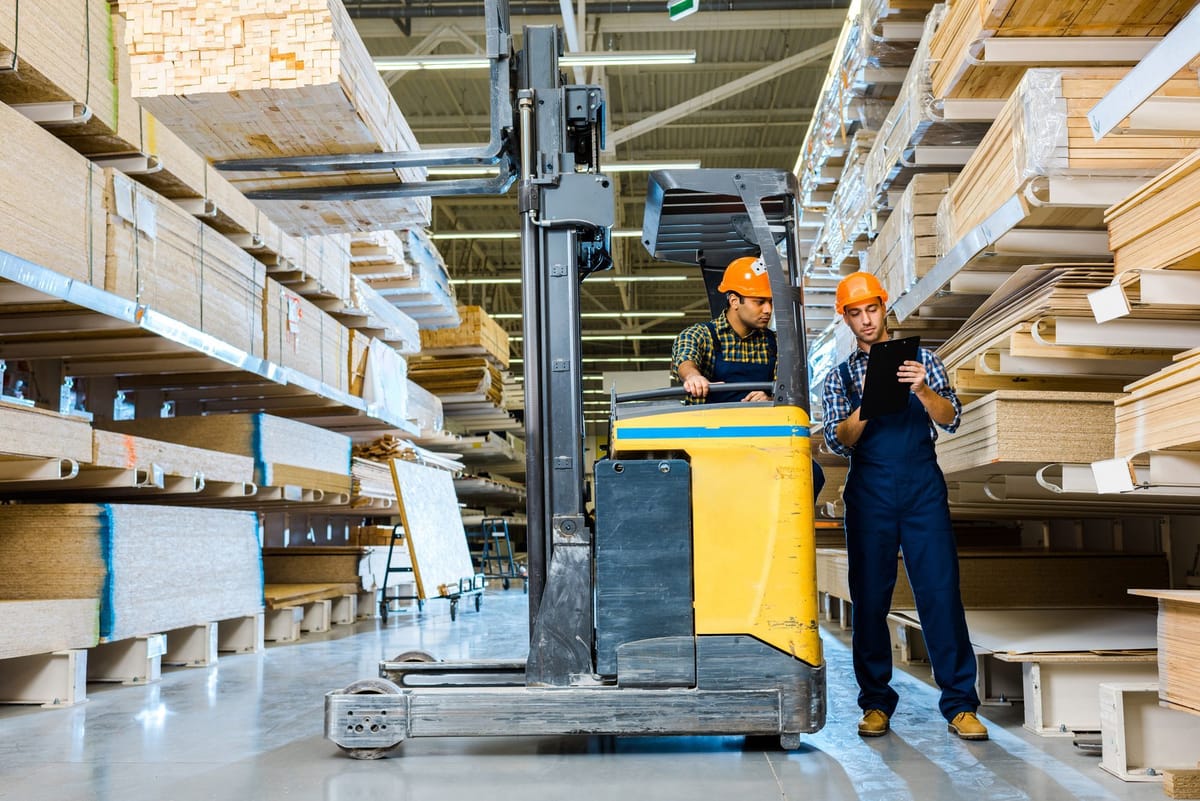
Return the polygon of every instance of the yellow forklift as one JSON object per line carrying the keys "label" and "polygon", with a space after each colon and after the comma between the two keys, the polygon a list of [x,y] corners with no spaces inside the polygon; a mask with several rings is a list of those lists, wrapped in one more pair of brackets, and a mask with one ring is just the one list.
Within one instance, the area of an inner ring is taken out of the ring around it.
{"label": "yellow forklift", "polygon": [[[527,660],[440,662],[420,654],[380,662],[378,674],[326,694],[325,735],[355,759],[377,758],[413,737],[581,734],[638,735],[774,735],[788,749],[825,724],[825,670],[818,630],[807,380],[798,261],[796,183],[792,174],[775,170],[696,170],[650,174],[642,243],[658,258],[695,265],[703,272],[714,314],[726,306],[716,283],[733,257],[762,256],[774,296],[779,370],[769,402],[647,407],[641,394],[615,397],[608,457],[594,464],[594,514],[586,509],[579,294],[589,275],[609,268],[614,191],[599,162],[604,127],[603,92],[598,86],[565,86],[558,62],[562,47],[557,27],[525,27],[521,53],[511,53],[505,0],[486,3],[492,82],[492,140],[485,148],[231,164],[228,169],[363,169],[442,164],[500,164],[500,178],[338,189],[338,195],[496,193],[518,182],[522,243],[530,643]],[[317,202],[331,189],[304,196]]]}

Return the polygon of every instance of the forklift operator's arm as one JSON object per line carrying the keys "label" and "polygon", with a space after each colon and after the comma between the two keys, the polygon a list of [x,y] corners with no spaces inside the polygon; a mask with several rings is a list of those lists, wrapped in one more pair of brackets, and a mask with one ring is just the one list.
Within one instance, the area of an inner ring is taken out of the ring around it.
{"label": "forklift operator's arm", "polygon": [[690,360],[684,360],[678,367],[677,372],[683,387],[690,396],[703,398],[707,396],[709,390],[710,382],[701,372],[697,364]]}

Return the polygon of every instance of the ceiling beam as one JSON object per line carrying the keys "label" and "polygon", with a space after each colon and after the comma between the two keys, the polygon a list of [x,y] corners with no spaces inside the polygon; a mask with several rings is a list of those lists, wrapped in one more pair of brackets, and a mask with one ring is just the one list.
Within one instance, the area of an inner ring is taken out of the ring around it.
{"label": "ceiling beam", "polygon": [[837,39],[830,39],[823,43],[795,54],[774,64],[756,71],[643,119],[609,134],[608,141],[614,146],[631,140],[696,111],[734,96],[748,89],[786,74],[802,66],[830,58],[837,43]]}

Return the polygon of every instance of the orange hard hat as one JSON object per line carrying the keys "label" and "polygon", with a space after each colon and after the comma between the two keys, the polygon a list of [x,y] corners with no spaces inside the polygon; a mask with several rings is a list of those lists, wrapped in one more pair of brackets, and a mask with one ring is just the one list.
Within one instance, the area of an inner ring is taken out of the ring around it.
{"label": "orange hard hat", "polygon": [[836,289],[836,310],[837,314],[843,314],[846,307],[879,297],[881,303],[886,304],[889,295],[874,275],[864,272],[854,272],[841,280]]}
{"label": "orange hard hat", "polygon": [[770,284],[765,265],[761,257],[747,257],[737,258],[729,264],[718,287],[719,292],[735,292],[742,296],[768,298],[772,296]]}

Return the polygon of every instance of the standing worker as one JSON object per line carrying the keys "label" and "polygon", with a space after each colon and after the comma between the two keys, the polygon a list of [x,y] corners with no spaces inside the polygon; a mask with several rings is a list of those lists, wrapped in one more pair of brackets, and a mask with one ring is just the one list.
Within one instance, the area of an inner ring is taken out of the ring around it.
{"label": "standing worker", "polygon": [[823,399],[825,441],[833,451],[851,460],[844,490],[849,589],[853,606],[853,665],[860,690],[858,702],[864,713],[857,727],[860,736],[886,735],[899,697],[891,687],[892,657],[887,619],[897,574],[897,555],[902,549],[936,683],[942,691],[939,706],[951,732],[966,740],[987,740],[988,732],[975,714],[980,702],[975,689],[976,667],[960,595],[958,563],[945,482],[935,457],[936,426],[953,433],[960,421],[961,408],[942,363],[929,349],[919,348],[919,361],[904,361],[896,378],[912,387],[906,410],[862,421],[859,414],[870,348],[890,338],[886,326],[887,294],[874,275],[858,271],[841,280],[836,291],[836,309],[855,336],[858,348],[826,377]]}
{"label": "standing worker", "polygon": [[[769,327],[773,310],[771,286],[762,258],[741,257],[728,264],[717,290],[726,294],[727,309],[713,320],[692,325],[682,331],[673,344],[672,373],[680,379],[691,404],[769,401],[768,393],[758,390],[747,393],[720,391],[720,383],[770,383],[775,380],[777,356],[776,333]],[[825,481],[823,470],[814,460],[811,467],[814,498],[820,493]]]}
{"label": "standing worker", "polygon": [[712,403],[765,401],[770,399],[765,392],[735,393],[725,392],[709,387],[715,383],[770,383],[774,381],[777,350],[776,334],[769,327],[773,309],[769,279],[761,258],[744,257],[734,260],[727,267],[717,290],[726,294],[727,308],[714,320],[689,326],[680,333],[673,344],[672,371],[681,381],[692,403]]}

